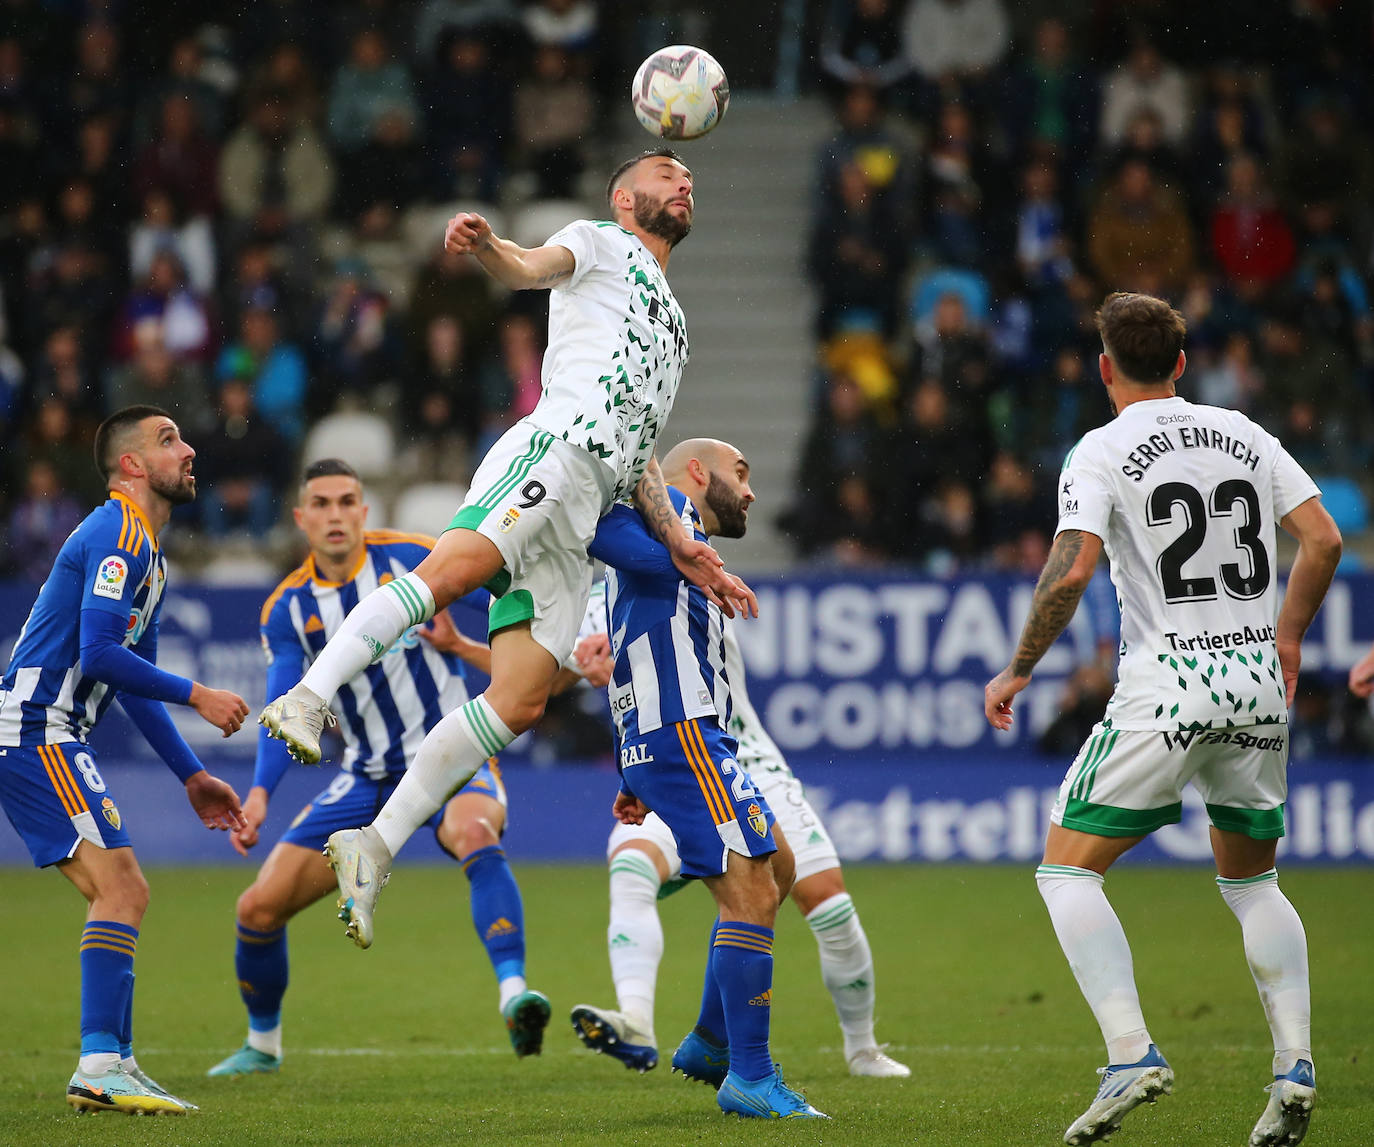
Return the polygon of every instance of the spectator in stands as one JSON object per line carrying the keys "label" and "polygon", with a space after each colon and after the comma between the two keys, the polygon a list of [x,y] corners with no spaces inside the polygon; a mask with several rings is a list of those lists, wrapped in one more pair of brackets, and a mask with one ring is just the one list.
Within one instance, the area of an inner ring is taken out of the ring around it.
{"label": "spectator in stands", "polygon": [[92,450],[97,420],[70,407],[59,397],[49,396],[39,402],[29,422],[23,443],[19,449],[11,451],[8,460],[12,468],[12,483],[17,489],[25,488],[27,474],[36,463],[45,462],[53,468],[62,486],[72,492],[84,509],[97,505],[106,498],[106,492],[92,463]]}
{"label": "spectator in stands", "polygon": [[228,214],[235,245],[254,239],[285,246],[295,253],[303,267],[310,252],[311,229],[323,215],[332,198],[334,179],[332,162],[319,134],[309,124],[291,119],[286,103],[277,93],[265,93],[252,108],[247,119],[228,139],[220,159],[220,194]]}
{"label": "spectator in stands", "polygon": [[185,218],[170,195],[158,187],[144,194],[142,216],[129,228],[129,274],[136,282],[150,275],[154,259],[165,252],[171,253],[184,269],[187,286],[200,297],[208,298],[215,288],[217,253],[212,218],[203,215]]}
{"label": "spectator in stands", "polygon": [[1264,377],[1256,366],[1253,342],[1250,335],[1241,329],[1230,332],[1220,354],[1209,361],[1204,355],[1196,374],[1194,399],[1200,403],[1234,409],[1248,414],[1254,407],[1265,389]]}
{"label": "spectator in stands", "polygon": [[292,447],[298,445],[304,433],[307,374],[304,356],[297,347],[281,340],[276,313],[276,296],[268,289],[260,289],[247,303],[242,315],[238,340],[224,348],[219,358],[215,374],[221,385],[232,377],[249,383],[255,408]]}
{"label": "spectator in stands", "polygon": [[215,346],[215,330],[208,302],[188,286],[183,265],[173,249],[164,249],[153,255],[146,275],[125,298],[115,323],[112,351],[119,360],[127,360],[136,352],[135,329],[148,320],[157,321],[161,344],[176,358],[205,362],[212,357]]}
{"label": "spectator in stands", "polygon": [[59,399],[69,410],[84,412],[90,416],[102,416],[105,406],[100,379],[92,369],[84,340],[83,329],[77,324],[64,324],[53,327],[45,339],[32,382],[31,400],[38,401],[51,397]]}
{"label": "spectator in stands", "polygon": [[593,94],[587,81],[574,73],[569,53],[557,45],[542,45],[534,53],[531,73],[516,86],[514,98],[514,139],[524,163],[537,179],[536,194],[543,198],[575,198],[578,179],[586,168],[585,143],[591,133],[594,110]]}
{"label": "spectator in stands", "polygon": [[1231,160],[1227,173],[1227,192],[1211,215],[1210,235],[1213,256],[1232,287],[1242,298],[1251,299],[1261,296],[1290,273],[1294,264],[1296,248],[1292,230],[1265,183],[1259,166],[1254,157],[1242,153]]}
{"label": "spectator in stands", "polygon": [[77,28],[74,41],[75,57],[74,65],[59,69],[52,77],[57,87],[56,97],[49,101],[46,110],[50,120],[49,129],[55,138],[71,139],[81,122],[94,115],[109,114],[116,117],[122,128],[129,108],[131,84],[123,63],[123,45],[117,29],[109,22],[96,18]]}
{"label": "spectator in stands", "polygon": [[1072,246],[1060,193],[1058,171],[1048,159],[1037,158],[1026,165],[1021,174],[1021,198],[1016,210],[1015,250],[1017,263],[1026,282],[1033,290],[1058,287],[1072,276],[1074,269],[1071,253]]}
{"label": "spectator in stands", "polygon": [[822,73],[838,90],[853,84],[863,84],[879,91],[892,92],[900,89],[911,73],[913,65],[904,50],[900,7],[895,0],[831,0],[820,38],[818,53]]}
{"label": "spectator in stands", "polygon": [[934,495],[919,504],[912,557],[918,560],[927,573],[940,577],[948,577],[976,567],[985,541],[979,527],[977,498],[973,483],[946,478],[938,482]]}
{"label": "spectator in stands", "polygon": [[973,480],[981,474],[981,460],[972,457],[944,385],[937,378],[927,377],[911,390],[898,425],[885,435],[879,454],[877,472],[882,474],[882,530],[885,551],[900,560],[915,561],[925,553],[919,525],[924,520],[926,503],[934,501],[941,482],[951,479]]}
{"label": "spectator in stands", "polygon": [[[329,136],[335,147],[344,154],[357,151],[373,138],[381,120],[387,115],[400,115],[409,124],[418,125],[419,109],[412,80],[407,67],[393,56],[386,37],[376,27],[366,27],[356,34],[350,46],[348,60],[338,70],[331,85],[328,110]],[[463,110],[467,115],[481,115],[477,108],[470,107]]]}
{"label": "spectator in stands", "polygon": [[1160,118],[1164,138],[1175,147],[1184,146],[1190,123],[1191,105],[1187,78],[1180,68],[1164,59],[1152,38],[1142,30],[1136,33],[1126,58],[1104,81],[1099,134],[1102,144],[1108,147],[1118,146],[1125,137],[1127,125],[1140,107],[1151,107]]}
{"label": "spectator in stands", "polygon": [[982,528],[990,545],[993,568],[1010,572],[1020,572],[1025,568],[1027,551],[1041,558],[1042,564],[1030,567],[1033,574],[1039,572],[1049,548],[1048,524],[1056,517],[1053,497],[1040,485],[1027,461],[1016,454],[1003,450],[993,456],[986,479],[980,490]]}
{"label": "spectator in stands", "polygon": [[1069,28],[1061,18],[1051,16],[1037,21],[1031,38],[1029,55],[1008,72],[999,118],[1008,134],[1013,156],[1027,156],[1032,148],[1041,153],[1047,151],[1074,176],[1090,156],[1095,143],[1098,114],[1098,93],[1092,74],[1076,60],[1071,50]]}
{"label": "spectator in stands", "polygon": [[[512,90],[510,82],[493,64],[490,47],[478,29],[457,29],[446,33],[439,39],[434,70],[427,83],[428,138],[439,197],[467,197],[492,202],[498,198],[505,167],[505,151],[511,138]],[[482,115],[471,115],[470,108],[483,108]]]}
{"label": "spectator in stands", "polygon": [[888,120],[885,107],[875,89],[862,83],[846,88],[838,112],[838,132],[822,147],[819,164],[817,213],[821,215],[845,210],[840,178],[847,165],[857,164],[867,177],[871,195],[906,236],[911,233],[917,181],[917,151],[910,139]]}
{"label": "spectator in stands", "polygon": [[1361,133],[1333,100],[1315,97],[1302,111],[1293,131],[1289,134],[1286,161],[1288,199],[1304,212],[1321,204],[1333,220],[1348,228],[1357,221],[1363,221],[1367,239],[1370,205],[1374,200],[1374,157],[1371,153],[1367,133]]}
{"label": "spectator in stands", "polygon": [[454,34],[477,33],[495,42],[508,40],[518,27],[519,16],[513,0],[424,0],[415,19],[414,57],[423,63],[433,60],[443,41]]}
{"label": "spectator in stands", "polygon": [[1100,662],[1092,661],[1078,666],[1066,681],[1060,697],[1056,716],[1039,736],[1037,746],[1042,753],[1058,757],[1077,749],[1090,736],[1114,690],[1112,673]]}
{"label": "spectator in stands", "polygon": [[41,341],[45,334],[59,326],[72,326],[84,331],[104,331],[108,326],[113,285],[101,253],[79,238],[72,238],[59,243],[46,244],[36,249],[30,263],[25,301],[29,313],[27,328],[31,338]]}
{"label": "spectator in stands", "polygon": [[[3,296],[0,296],[0,433],[6,441],[10,440],[25,397],[25,384],[27,372],[24,362],[9,343],[9,323],[5,312]],[[0,470],[0,486],[3,486],[4,476]]]}
{"label": "spectator in stands", "polygon": [[213,414],[204,374],[196,361],[179,358],[166,344],[164,321],[153,315],[137,321],[130,334],[130,359],[111,373],[107,386],[107,406],[111,411],[138,404],[149,404],[167,411],[190,441],[208,425]]}
{"label": "spectator in stands", "polygon": [[401,109],[389,109],[377,118],[372,133],[362,146],[339,157],[339,178],[335,215],[355,225],[355,230],[376,232],[380,229],[373,213],[382,215],[389,223],[396,213],[426,196],[428,179],[427,161],[416,132],[416,126]]}
{"label": "spectator in stands", "polygon": [[1154,107],[1142,104],[1129,117],[1119,146],[1104,153],[1100,167],[1104,178],[1111,179],[1127,163],[1134,160],[1145,163],[1159,182],[1184,195],[1194,183],[1182,152],[1165,137],[1162,118]]}
{"label": "spectator in stands", "polygon": [[128,165],[118,132],[117,118],[112,112],[89,116],[79,126],[76,138],[76,154],[62,167],[69,186],[80,186],[89,196],[89,202],[80,213],[83,227],[92,241],[111,257],[113,268],[121,266],[123,228],[130,204]]}
{"label": "spectator in stands", "polygon": [[532,411],[541,394],[543,346],[538,329],[529,314],[513,311],[502,318],[498,326],[496,350],[489,356],[481,377],[483,424],[477,454],[484,454],[509,426]]}
{"label": "spectator in stands", "polygon": [[198,500],[200,523],[208,535],[219,538],[231,533],[243,533],[258,539],[269,533],[279,518],[279,497],[291,470],[292,448],[254,407],[252,383],[246,378],[230,376],[221,383],[217,415],[211,427],[198,437],[196,467],[201,493]]}
{"label": "spectator in stands", "polygon": [[1194,198],[1199,202],[1213,202],[1225,186],[1227,170],[1232,159],[1243,153],[1266,159],[1272,150],[1263,109],[1259,102],[1247,88],[1239,69],[1233,66],[1219,66],[1211,71],[1206,102],[1198,114],[1191,147]]}
{"label": "spectator in stands", "polygon": [[904,27],[905,50],[929,94],[927,102],[932,103],[937,96],[978,102],[983,82],[1008,52],[1011,41],[1011,27],[1003,0],[913,0],[907,11]]}
{"label": "spectator in stands", "polygon": [[253,242],[243,247],[234,259],[232,274],[222,294],[225,330],[240,330],[245,311],[254,303],[272,299],[281,337],[289,342],[302,341],[313,315],[309,310],[314,306],[312,281],[308,290],[298,289],[298,284],[283,271],[284,256],[280,250],[268,242]]}
{"label": "spectator in stands", "polygon": [[478,372],[470,366],[461,326],[452,316],[440,315],[432,319],[427,329],[424,359],[403,378],[402,405],[403,431],[410,441],[398,457],[397,470],[411,480],[466,482],[471,478],[474,451],[482,423],[483,404]]}
{"label": "spectator in stands", "polygon": [[195,34],[178,36],[170,47],[166,74],[149,84],[136,114],[133,135],[138,144],[146,144],[154,138],[169,99],[179,97],[190,100],[195,124],[211,142],[222,139],[225,131],[228,85],[207,60],[205,51]]}
{"label": "spectator in stands", "polygon": [[1096,373],[1096,356],[1088,354],[1081,346],[1066,344],[1055,353],[1049,370],[1033,383],[1031,400],[1020,404],[1027,455],[1043,474],[1056,475],[1068,452],[1084,433],[1102,423],[1108,412]]}
{"label": "spectator in stands", "polygon": [[1089,221],[1089,256],[1100,280],[1122,289],[1163,295],[1181,288],[1192,266],[1194,257],[1193,234],[1179,193],[1160,185],[1149,167],[1141,160],[1128,160],[1098,201]]}
{"label": "spectator in stands", "polygon": [[586,69],[578,65],[588,63],[596,46],[598,30],[597,6],[589,0],[534,0],[522,10],[521,18],[525,31],[537,48],[549,46],[560,48],[572,57],[571,62],[576,72],[583,75]]}
{"label": "spectator in stands", "polygon": [[400,375],[401,342],[394,327],[389,298],[373,283],[366,264],[358,258],[339,260],[332,281],[323,298],[314,332],[314,356],[319,370],[311,385],[320,397],[312,397],[311,406],[327,410],[337,398],[350,394],[368,404],[376,388]]}
{"label": "spectator in stands", "polygon": [[924,218],[929,234],[928,240],[933,254],[937,260],[963,266],[977,266],[984,252],[982,211],[986,178],[973,116],[963,102],[950,101],[940,107],[930,146],[927,150],[923,183],[925,202]]}
{"label": "spectator in stands", "polygon": [[286,42],[277,45],[256,66],[246,85],[245,98],[248,106],[252,106],[266,94],[275,93],[285,106],[289,117],[293,122],[317,124],[323,115],[323,98],[318,77],[300,42]]}
{"label": "spectator in stands", "polygon": [[473,259],[447,252],[436,242],[430,260],[418,270],[410,295],[408,318],[412,354],[417,357],[425,354],[429,327],[435,317],[448,316],[456,320],[463,331],[464,342],[474,360],[480,360],[495,342],[498,320],[504,310],[492,286],[492,280]]}
{"label": "spectator in stands", "polygon": [[41,584],[51,572],[56,555],[70,533],[81,523],[87,509],[65,488],[51,458],[39,457],[29,463],[25,472],[22,492],[10,512],[6,525],[3,548],[8,558],[9,572],[25,580]]}
{"label": "spectator in stands", "polygon": [[153,189],[163,190],[191,217],[214,217],[218,207],[218,148],[201,128],[195,103],[189,94],[176,93],[167,96],[162,106],[159,130],[139,154],[134,173],[134,189],[136,197],[141,200]]}

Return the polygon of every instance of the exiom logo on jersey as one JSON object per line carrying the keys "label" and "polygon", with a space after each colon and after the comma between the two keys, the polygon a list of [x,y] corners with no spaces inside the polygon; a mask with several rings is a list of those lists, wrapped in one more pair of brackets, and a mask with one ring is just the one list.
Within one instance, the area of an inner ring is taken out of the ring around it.
{"label": "exiom logo on jersey", "polygon": [[508,936],[517,934],[520,930],[506,918],[502,917],[489,926],[484,935],[484,940],[489,940],[498,936]]}

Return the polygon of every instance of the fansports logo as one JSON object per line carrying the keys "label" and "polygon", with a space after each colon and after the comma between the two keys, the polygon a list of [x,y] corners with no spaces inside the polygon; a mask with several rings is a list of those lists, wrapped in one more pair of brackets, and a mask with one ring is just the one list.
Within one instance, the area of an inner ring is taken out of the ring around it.
{"label": "fansports logo", "polygon": [[109,824],[116,830],[120,829],[122,822],[121,816],[116,806],[110,797],[105,797],[102,802],[102,811],[103,815]]}
{"label": "fansports logo", "polygon": [[514,507],[510,507],[505,513],[498,526],[499,531],[503,533],[509,532],[517,523],[520,516],[519,510]]}
{"label": "fansports logo", "polygon": [[1277,752],[1285,749],[1286,739],[1284,734],[1260,737],[1247,732],[1223,729],[1219,730],[1190,730],[1171,733],[1165,732],[1161,734],[1167,750],[1186,749],[1195,744],[1206,745],[1229,744],[1241,749],[1252,749],[1259,751]]}
{"label": "fansports logo", "polygon": [[768,830],[767,820],[760,807],[757,803],[751,803],[747,809],[747,820],[750,827],[761,837],[766,837]]}
{"label": "fansports logo", "polygon": [[118,600],[122,598],[124,587],[129,575],[129,568],[125,559],[117,555],[110,555],[100,563],[92,590],[93,595]]}

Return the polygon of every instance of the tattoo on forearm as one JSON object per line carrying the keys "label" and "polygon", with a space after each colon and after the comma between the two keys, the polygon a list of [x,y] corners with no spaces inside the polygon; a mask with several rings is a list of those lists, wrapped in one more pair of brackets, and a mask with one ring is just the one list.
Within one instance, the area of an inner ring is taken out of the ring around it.
{"label": "tattoo on forearm", "polygon": [[1074,614],[1083,591],[1081,587],[1063,582],[1065,577],[1073,567],[1083,547],[1082,531],[1067,530],[1057,536],[1036,587],[1032,602],[1011,667],[1015,676],[1027,676],[1066,627]]}
{"label": "tattoo on forearm", "polygon": [[677,532],[679,521],[670,501],[658,464],[655,459],[650,464],[634,491],[633,499],[636,507],[644,518],[654,536],[666,545]]}
{"label": "tattoo on forearm", "polygon": [[569,278],[571,273],[563,270],[560,270],[543,275],[533,282],[532,286],[537,288],[540,287],[550,286]]}

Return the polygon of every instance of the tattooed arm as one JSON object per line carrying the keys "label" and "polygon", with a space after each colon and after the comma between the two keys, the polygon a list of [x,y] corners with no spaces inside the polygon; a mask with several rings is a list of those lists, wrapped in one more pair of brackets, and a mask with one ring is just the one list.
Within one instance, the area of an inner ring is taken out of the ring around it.
{"label": "tattooed arm", "polygon": [[448,222],[445,235],[445,249],[451,252],[473,255],[488,273],[504,285],[514,290],[550,288],[571,277],[575,268],[574,256],[568,248],[558,245],[525,249],[511,241],[497,237],[483,216],[461,211]]}
{"label": "tattooed arm", "polygon": [[1102,547],[1101,539],[1094,534],[1079,530],[1064,530],[1057,535],[1037,585],[1016,652],[1009,666],[996,676],[985,688],[985,714],[995,729],[1008,729],[1012,723],[1012,699],[1028,684],[1034,667],[1067,626],[1096,568]]}
{"label": "tattooed arm", "polygon": [[698,587],[731,618],[737,611],[750,618],[758,615],[756,595],[743,581],[723,569],[724,562],[710,545],[695,540],[673,508],[657,459],[652,457],[633,493],[633,502],[652,534],[668,549],[674,563],[687,580]]}

